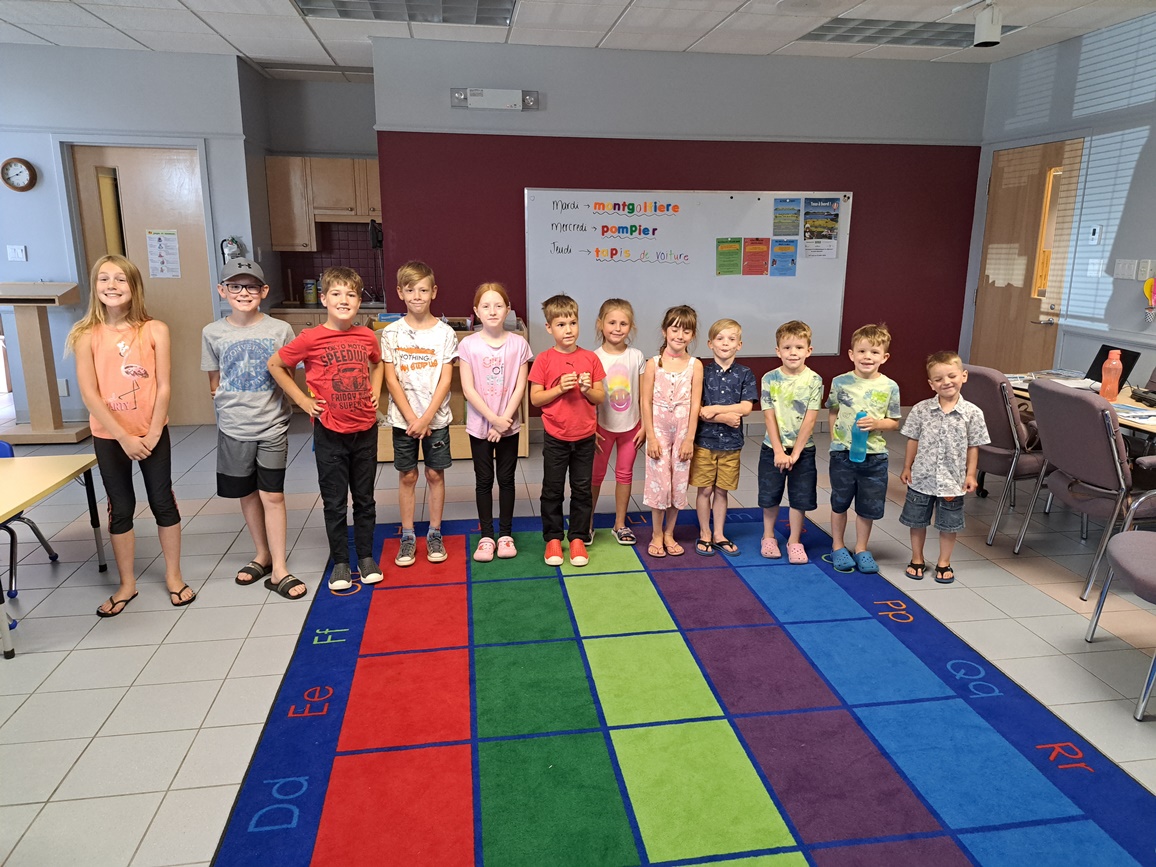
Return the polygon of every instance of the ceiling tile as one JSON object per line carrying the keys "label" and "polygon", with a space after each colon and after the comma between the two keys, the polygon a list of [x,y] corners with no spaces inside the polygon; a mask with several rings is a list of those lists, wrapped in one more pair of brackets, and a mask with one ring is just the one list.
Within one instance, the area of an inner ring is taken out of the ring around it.
{"label": "ceiling tile", "polygon": [[446,24],[412,22],[410,26],[414,37],[418,38],[454,41],[462,41],[496,43],[505,43],[509,28],[486,26]]}
{"label": "ceiling tile", "polygon": [[271,15],[300,16],[299,10],[291,0],[182,0],[185,6],[196,12],[205,12],[228,13],[252,15]]}
{"label": "ceiling tile", "polygon": [[866,0],[866,2],[848,4],[848,9],[835,17],[843,17],[864,19],[910,21],[937,21],[950,15],[952,8],[961,4],[965,0],[955,0],[955,2],[919,2],[915,0],[908,2],[896,2],[896,0]]}
{"label": "ceiling tile", "polygon": [[86,2],[80,5],[91,7],[104,5],[119,7],[149,8],[183,10],[187,8],[178,0],[94,0],[94,2]]}
{"label": "ceiling tile", "polygon": [[826,43],[809,42],[793,42],[773,52],[777,55],[834,57],[852,57],[857,56],[867,50],[867,46],[856,44]]}
{"label": "ceiling tile", "polygon": [[614,26],[612,32],[640,32],[674,34],[681,32],[688,34],[692,32],[697,39],[725,19],[729,13],[712,10],[672,9],[662,9],[655,7],[630,7]]}
{"label": "ceiling tile", "polygon": [[[1041,27],[1070,27],[1084,29],[1089,31],[1099,29],[1136,18],[1136,4],[1123,2],[1114,2],[1099,2],[1052,17],[1040,22]],[[1156,3],[1144,2],[1147,12],[1156,12]]]}
{"label": "ceiling tile", "polygon": [[511,44],[521,44],[551,46],[596,47],[605,35],[604,31],[595,31],[543,29],[516,26],[511,28],[508,41]]}
{"label": "ceiling tile", "polygon": [[681,10],[714,11],[729,13],[736,11],[743,6],[742,0],[634,0],[630,7],[631,9],[654,8],[658,9]]}
{"label": "ceiling tile", "polygon": [[[1087,0],[1071,0],[1071,2],[1015,2],[1015,0],[999,0],[997,5],[1003,13],[1003,25],[1031,25],[1054,17],[1082,5],[1086,5]],[[980,7],[976,7],[959,13],[946,20],[963,23],[973,23]]]}
{"label": "ceiling tile", "polygon": [[105,5],[101,6],[90,6],[85,3],[85,8],[110,25],[122,30],[134,29],[180,33],[208,33],[212,30],[196,16],[187,10],[154,9]]}
{"label": "ceiling tile", "polygon": [[688,47],[687,51],[692,52],[717,53],[750,55],[767,55],[784,45],[784,40],[771,34],[756,32],[745,32],[734,30],[724,31],[716,29]]}
{"label": "ceiling tile", "polygon": [[312,39],[313,35],[300,17],[279,15],[257,15],[205,12],[200,15],[211,27],[231,41],[234,35],[257,38],[278,39]]}
{"label": "ceiling tile", "polygon": [[373,51],[371,43],[367,38],[359,41],[328,39],[323,39],[323,44],[339,65],[344,66],[356,66],[373,67]]}
{"label": "ceiling tile", "polygon": [[[859,58],[881,60],[914,60],[925,61],[934,60],[955,52],[957,48],[943,47],[888,45],[880,45],[863,51],[855,56]],[[861,49],[865,46],[856,46]]]}
{"label": "ceiling tile", "polygon": [[856,4],[841,0],[752,0],[741,7],[744,12],[792,17],[821,18],[825,21],[837,17]]}
{"label": "ceiling tile", "polygon": [[794,16],[753,14],[744,11],[733,14],[719,25],[719,30],[730,32],[774,34],[783,36],[783,40],[780,45],[794,40],[828,21],[828,18],[807,18]]}
{"label": "ceiling tile", "polygon": [[672,32],[663,33],[632,31],[623,32],[611,31],[601,43],[601,47],[608,48],[662,51],[685,51],[701,37],[701,32],[677,34]]}
{"label": "ceiling tile", "polygon": [[622,6],[564,3],[542,2],[539,0],[522,0],[515,5],[514,26],[545,29],[554,28],[566,30],[584,30],[605,32],[622,14]]}
{"label": "ceiling tile", "polygon": [[325,66],[333,64],[332,60],[315,39],[302,40],[294,39],[280,39],[251,36],[235,37],[226,33],[227,39],[241,52],[252,59],[272,62],[307,63]]}
{"label": "ceiling tile", "polygon": [[162,51],[216,54],[238,54],[237,50],[215,32],[197,33],[177,33],[166,31],[142,31],[126,29],[125,33],[153,50]]}
{"label": "ceiling tile", "polygon": [[306,70],[266,68],[265,70],[273,79],[290,80],[303,80],[333,82],[346,82],[345,76],[339,71]]}
{"label": "ceiling tile", "polygon": [[0,43],[46,44],[46,40],[11,24],[0,22]]}
{"label": "ceiling tile", "polygon": [[119,31],[102,24],[98,27],[73,27],[38,25],[30,25],[25,28],[56,45],[74,47],[117,48],[144,50],[143,46]]}
{"label": "ceiling tile", "polygon": [[71,3],[59,2],[49,2],[49,0],[0,0],[0,20],[15,24],[36,24],[43,25],[81,27],[99,25],[101,22],[84,9]]}
{"label": "ceiling tile", "polygon": [[398,37],[410,37],[408,22],[369,21],[317,18],[308,18],[307,23],[320,38],[327,42],[331,39],[343,41],[352,41],[375,36]]}

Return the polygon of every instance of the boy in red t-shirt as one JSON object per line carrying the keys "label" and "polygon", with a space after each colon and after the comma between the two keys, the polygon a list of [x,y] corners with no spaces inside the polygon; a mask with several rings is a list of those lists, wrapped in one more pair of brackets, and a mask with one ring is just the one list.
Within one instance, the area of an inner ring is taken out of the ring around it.
{"label": "boy in red t-shirt", "polygon": [[[321,302],[328,312],[324,324],[306,330],[269,358],[268,369],[285,394],[313,419],[314,448],[328,540],[334,566],[328,585],[331,590],[348,590],[352,585],[346,517],[348,497],[352,494],[355,544],[362,584],[375,584],[384,578],[373,556],[372,548],[376,514],[373,488],[377,466],[377,408],[384,372],[378,339],[371,329],[352,324],[360,306],[363,283],[357,272],[347,267],[328,268],[321,277]],[[305,363],[306,382],[314,397],[305,394],[295,383],[292,372],[300,361]]]}
{"label": "boy in red t-shirt", "polygon": [[543,458],[544,474],[540,499],[546,563],[555,567],[563,563],[562,540],[564,536],[563,503],[567,471],[571,487],[570,542],[570,564],[581,567],[589,563],[586,548],[593,514],[592,487],[593,463],[596,445],[597,407],[604,399],[604,370],[596,354],[576,346],[579,330],[577,301],[565,295],[555,295],[542,304],[548,330],[555,342],[555,346],[539,354],[534,361],[529,377],[531,402],[542,409],[544,432]]}

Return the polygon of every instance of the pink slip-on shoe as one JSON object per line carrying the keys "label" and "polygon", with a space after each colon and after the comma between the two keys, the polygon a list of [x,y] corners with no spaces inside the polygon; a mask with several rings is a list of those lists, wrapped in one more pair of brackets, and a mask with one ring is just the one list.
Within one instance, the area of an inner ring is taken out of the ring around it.
{"label": "pink slip-on shoe", "polygon": [[772,559],[777,559],[782,557],[776,538],[770,537],[761,539],[760,552],[762,557]]}
{"label": "pink slip-on shoe", "polygon": [[497,557],[500,559],[509,559],[517,556],[517,550],[513,538],[509,536],[503,536],[498,539],[497,546]]}
{"label": "pink slip-on shoe", "polygon": [[493,560],[495,551],[495,544],[494,540],[488,537],[483,537],[479,542],[473,556],[473,560],[479,562],[489,562]]}
{"label": "pink slip-on shoe", "polygon": [[804,547],[801,543],[788,543],[787,546],[788,563],[799,565],[808,563],[809,559]]}

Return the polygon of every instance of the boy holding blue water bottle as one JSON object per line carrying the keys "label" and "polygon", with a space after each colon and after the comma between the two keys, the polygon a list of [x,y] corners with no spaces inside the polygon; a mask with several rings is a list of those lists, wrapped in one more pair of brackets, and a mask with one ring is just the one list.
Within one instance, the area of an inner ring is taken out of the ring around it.
{"label": "boy holding blue water bottle", "polygon": [[[889,359],[890,333],[885,324],[868,324],[853,332],[849,354],[855,369],[833,378],[827,403],[831,433],[830,460],[832,552],[829,559],[838,572],[877,573],[878,567],[868,548],[873,521],[883,517],[888,483],[888,453],[883,431],[898,430],[901,415],[899,390],[896,383],[881,373],[880,368]],[[847,523],[847,512],[853,500],[856,514],[856,542],[854,555],[847,550],[844,539]]]}

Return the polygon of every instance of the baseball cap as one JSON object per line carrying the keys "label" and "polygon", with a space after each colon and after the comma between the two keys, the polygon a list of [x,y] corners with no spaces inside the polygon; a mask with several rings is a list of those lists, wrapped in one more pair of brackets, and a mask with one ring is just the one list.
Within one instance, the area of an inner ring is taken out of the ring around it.
{"label": "baseball cap", "polygon": [[265,280],[261,267],[255,262],[246,258],[233,258],[224,264],[219,277],[222,283],[232,278],[243,275],[250,275],[256,277],[264,286]]}

